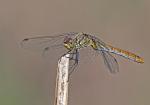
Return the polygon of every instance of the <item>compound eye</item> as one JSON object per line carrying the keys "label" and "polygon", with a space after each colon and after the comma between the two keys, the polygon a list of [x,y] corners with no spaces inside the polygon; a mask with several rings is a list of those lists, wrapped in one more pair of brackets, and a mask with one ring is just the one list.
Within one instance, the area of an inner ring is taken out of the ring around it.
{"label": "compound eye", "polygon": [[64,42],[66,44],[68,43],[73,39],[69,37],[65,37]]}

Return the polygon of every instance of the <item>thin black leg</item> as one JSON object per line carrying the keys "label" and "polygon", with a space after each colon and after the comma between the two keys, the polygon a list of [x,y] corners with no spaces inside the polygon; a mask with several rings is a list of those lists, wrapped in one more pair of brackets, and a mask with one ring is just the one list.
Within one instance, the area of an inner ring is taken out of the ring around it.
{"label": "thin black leg", "polygon": [[[79,54],[78,50],[73,50],[75,51],[69,51],[61,56],[65,56],[66,54],[70,54],[69,61],[70,59],[69,63],[70,67],[69,65],[69,79],[71,75],[73,72],[74,72],[76,67],[77,67],[79,60]],[[71,63],[72,61],[72,65]]]}
{"label": "thin black leg", "polygon": [[71,61],[72,59],[74,63],[73,63],[69,69],[69,78],[70,76],[73,72],[74,72],[76,67],[77,67],[79,60],[79,54],[78,50],[74,50],[76,51],[72,54],[72,58],[70,58]]}

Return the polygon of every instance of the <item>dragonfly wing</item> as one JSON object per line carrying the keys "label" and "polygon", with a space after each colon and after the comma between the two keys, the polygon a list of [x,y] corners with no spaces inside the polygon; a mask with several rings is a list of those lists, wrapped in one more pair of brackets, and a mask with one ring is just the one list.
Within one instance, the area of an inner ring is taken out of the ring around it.
{"label": "dragonfly wing", "polygon": [[103,57],[105,65],[106,65],[111,73],[117,73],[119,70],[119,66],[117,60],[116,61],[115,57],[112,56],[109,52],[102,50],[100,51]]}
{"label": "dragonfly wing", "polygon": [[27,38],[21,41],[21,46],[26,49],[37,51],[45,51],[51,48],[55,48],[56,49],[61,47],[62,49],[63,47],[63,42],[65,37],[67,36],[71,37],[77,34],[76,32],[67,32],[69,33],[64,33],[56,35],[50,36],[45,36],[35,37]]}
{"label": "dragonfly wing", "polygon": [[92,38],[90,39],[93,39],[95,42],[97,46],[97,49],[95,49],[99,54],[100,52],[103,57],[105,65],[106,65],[111,73],[115,73],[119,71],[119,66],[117,60],[112,56],[114,55],[112,55],[108,52],[109,50],[107,49],[109,49],[105,43],[98,38],[90,35],[88,36]]}

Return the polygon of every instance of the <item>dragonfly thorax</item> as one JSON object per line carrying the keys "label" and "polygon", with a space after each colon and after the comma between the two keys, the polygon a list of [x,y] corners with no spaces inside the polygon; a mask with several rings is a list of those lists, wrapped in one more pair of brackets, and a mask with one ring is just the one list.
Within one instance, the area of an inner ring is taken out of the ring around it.
{"label": "dragonfly thorax", "polygon": [[78,34],[75,38],[71,39],[73,38],[67,37],[64,39],[64,47],[68,49],[68,50],[79,49],[86,47],[91,46],[92,42],[92,40],[85,34]]}
{"label": "dragonfly thorax", "polygon": [[90,46],[91,46],[92,40],[93,39],[89,38],[89,36],[83,33],[81,34],[80,34],[76,37],[75,42],[74,44],[76,49],[84,48]]}

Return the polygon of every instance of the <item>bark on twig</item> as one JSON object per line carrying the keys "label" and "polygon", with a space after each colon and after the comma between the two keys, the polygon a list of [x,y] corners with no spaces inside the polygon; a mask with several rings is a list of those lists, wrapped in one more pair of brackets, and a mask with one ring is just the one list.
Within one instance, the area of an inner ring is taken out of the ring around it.
{"label": "bark on twig", "polygon": [[68,77],[69,63],[69,56],[71,55],[67,54],[64,56],[62,56],[58,62],[58,66],[57,75],[56,81],[55,96],[55,101],[54,105],[67,105],[68,101]]}

